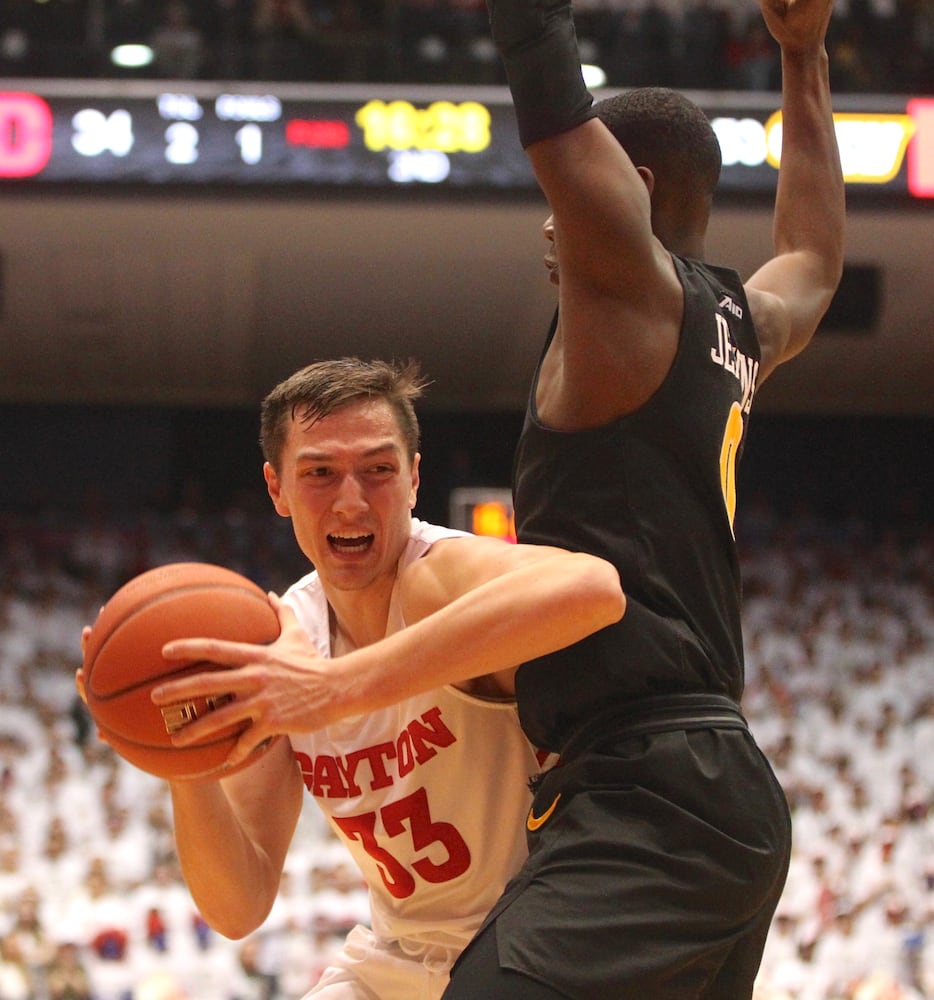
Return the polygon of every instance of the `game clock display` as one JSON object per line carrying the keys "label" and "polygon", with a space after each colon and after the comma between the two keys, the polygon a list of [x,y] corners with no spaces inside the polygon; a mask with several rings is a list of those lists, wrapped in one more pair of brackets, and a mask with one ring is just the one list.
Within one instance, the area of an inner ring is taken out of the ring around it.
{"label": "game clock display", "polygon": [[516,138],[512,108],[469,99],[430,98],[419,102],[407,99],[291,97],[269,92],[175,92],[71,95],[0,89],[0,178],[67,183],[286,185],[308,184],[359,187],[387,187],[401,185],[441,185],[452,187],[534,188],[534,178]]}
{"label": "game clock display", "polygon": [[[536,181],[519,142],[512,103],[505,88],[410,87],[390,94],[377,86],[275,85],[173,84],[142,81],[0,81],[0,186],[33,185],[147,186],[210,185],[246,188],[444,189],[538,194]],[[860,197],[931,199],[934,195],[934,99],[849,95],[838,100],[835,118],[845,180]],[[703,106],[721,145],[723,164],[718,196],[746,194],[774,197],[781,146],[781,116],[777,94],[719,95],[706,93]]]}

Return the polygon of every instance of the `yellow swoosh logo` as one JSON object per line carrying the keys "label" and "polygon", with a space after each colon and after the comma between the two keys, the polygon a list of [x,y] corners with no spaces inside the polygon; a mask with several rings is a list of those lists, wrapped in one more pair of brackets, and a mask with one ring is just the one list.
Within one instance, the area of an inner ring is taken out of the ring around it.
{"label": "yellow swoosh logo", "polygon": [[555,798],[547,810],[539,817],[535,816],[533,810],[530,810],[527,820],[527,829],[534,832],[544,825],[553,814],[561,797],[561,792]]}

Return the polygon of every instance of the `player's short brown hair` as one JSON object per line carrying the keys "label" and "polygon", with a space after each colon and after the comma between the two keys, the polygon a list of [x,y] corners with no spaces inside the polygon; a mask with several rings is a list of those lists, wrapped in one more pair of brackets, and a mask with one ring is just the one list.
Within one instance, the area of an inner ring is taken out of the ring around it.
{"label": "player's short brown hair", "polygon": [[278,470],[288,431],[289,420],[295,419],[311,424],[325,417],[342,406],[364,399],[385,399],[395,413],[409,459],[413,460],[418,450],[420,439],[420,429],[414,406],[427,384],[416,361],[394,362],[346,357],[315,362],[299,370],[276,386],[262,401],[260,443],[264,458]]}

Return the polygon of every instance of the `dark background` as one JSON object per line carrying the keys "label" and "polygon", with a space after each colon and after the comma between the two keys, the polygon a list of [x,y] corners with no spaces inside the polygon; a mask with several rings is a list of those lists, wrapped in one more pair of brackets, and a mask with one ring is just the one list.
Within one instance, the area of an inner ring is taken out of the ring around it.
{"label": "dark background", "polygon": [[[129,510],[152,503],[163,506],[179,502],[192,483],[198,483],[209,505],[219,508],[231,503],[267,504],[258,443],[258,413],[247,409],[137,408],[39,405],[0,407],[0,469],[0,508],[28,513],[49,505],[79,513],[91,491],[114,510]],[[793,513],[805,507],[830,518],[856,514],[879,525],[919,516],[929,521],[934,505],[932,466],[933,419],[922,417],[753,415],[740,474],[740,505],[758,494],[766,497],[782,512]],[[521,412],[446,413],[429,410],[422,415],[422,482],[417,513],[428,520],[448,520],[448,494],[454,486],[509,486],[513,447],[521,426]]]}

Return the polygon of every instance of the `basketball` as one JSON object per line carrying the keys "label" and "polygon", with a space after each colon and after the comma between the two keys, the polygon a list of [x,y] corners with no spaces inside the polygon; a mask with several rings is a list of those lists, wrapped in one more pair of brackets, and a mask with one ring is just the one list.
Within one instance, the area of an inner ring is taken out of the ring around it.
{"label": "basketball", "polygon": [[[160,653],[165,643],[174,639],[202,637],[249,643],[268,643],[279,637],[279,621],[263,590],[247,578],[231,570],[210,563],[180,562],[146,571],[121,587],[103,607],[85,643],[83,670],[88,709],[103,738],[121,756],[145,772],[170,780],[199,780],[233,773],[224,763],[245,725],[232,726],[203,742],[184,748],[172,746],[171,735],[188,723],[221,706],[227,699],[197,699],[177,705],[155,706],[149,694],[157,684],[197,673],[228,668],[213,663],[168,661]],[[271,743],[266,740],[241,766],[254,761]]]}

